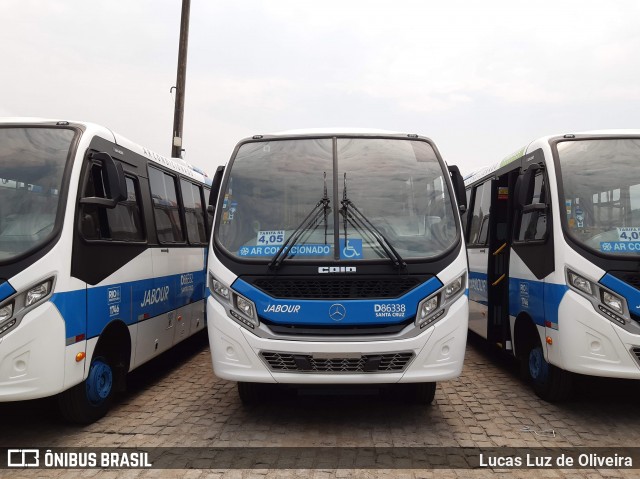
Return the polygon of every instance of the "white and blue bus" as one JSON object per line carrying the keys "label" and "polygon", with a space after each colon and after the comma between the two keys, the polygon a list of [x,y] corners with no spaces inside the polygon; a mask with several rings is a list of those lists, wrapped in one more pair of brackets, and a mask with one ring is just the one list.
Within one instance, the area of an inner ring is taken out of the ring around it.
{"label": "white and blue bus", "polygon": [[538,396],[549,401],[565,399],[570,393],[574,373],[595,376],[640,379],[640,130],[612,130],[543,137],[536,140],[496,165],[480,170],[465,179],[470,210],[464,215],[469,262],[469,329],[498,345],[519,359]]}
{"label": "white and blue bus", "polygon": [[90,422],[106,414],[115,390],[123,387],[126,373],[205,327],[206,253],[211,221],[205,207],[212,182],[181,159],[168,159],[139,146],[105,128],[89,123],[27,119],[4,119],[0,121],[0,401],[16,401],[57,395],[62,415],[75,422]]}
{"label": "white and blue bus", "polygon": [[420,136],[373,131],[321,131],[315,130],[256,136],[243,140],[236,147],[224,173],[217,203],[208,266],[208,286],[211,292],[207,304],[208,330],[215,373],[220,377],[238,382],[239,396],[244,403],[262,400],[263,383],[300,384],[402,384],[403,396],[427,404],[433,400],[437,382],[459,376],[464,360],[468,316],[466,255],[461,230],[458,197],[464,210],[464,183],[456,167],[447,168],[432,140]]}

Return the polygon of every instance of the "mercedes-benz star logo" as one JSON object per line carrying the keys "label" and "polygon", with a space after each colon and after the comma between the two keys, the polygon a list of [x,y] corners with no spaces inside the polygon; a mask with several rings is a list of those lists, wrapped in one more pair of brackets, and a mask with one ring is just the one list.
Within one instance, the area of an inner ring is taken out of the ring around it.
{"label": "mercedes-benz star logo", "polygon": [[345,318],[346,314],[346,310],[344,306],[343,305],[338,303],[339,304],[332,304],[329,309],[329,316],[332,320],[336,321],[340,321]]}

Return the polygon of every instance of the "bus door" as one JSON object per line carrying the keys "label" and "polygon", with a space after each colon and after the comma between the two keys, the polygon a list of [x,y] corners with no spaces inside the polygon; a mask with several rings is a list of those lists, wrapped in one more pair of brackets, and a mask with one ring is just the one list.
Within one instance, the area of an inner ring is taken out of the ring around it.
{"label": "bus door", "polygon": [[513,192],[518,175],[517,170],[503,174],[491,181],[491,213],[488,226],[489,231],[487,249],[487,286],[488,310],[487,339],[491,342],[510,351],[511,343],[509,321],[509,260],[511,245],[511,237],[514,202]]}
{"label": "bus door", "polygon": [[518,172],[511,172],[498,177],[490,178],[475,187],[473,198],[471,221],[468,247],[469,269],[469,294],[470,304],[469,329],[492,342],[510,349],[510,333],[508,311],[509,299],[509,262],[511,221],[513,206],[513,191]]}
{"label": "bus door", "polygon": [[487,254],[492,186],[492,180],[489,179],[483,183],[477,185],[473,188],[468,219],[469,238],[467,243],[469,267],[469,328],[473,331],[486,339],[488,327],[488,293],[487,282],[488,260]]}

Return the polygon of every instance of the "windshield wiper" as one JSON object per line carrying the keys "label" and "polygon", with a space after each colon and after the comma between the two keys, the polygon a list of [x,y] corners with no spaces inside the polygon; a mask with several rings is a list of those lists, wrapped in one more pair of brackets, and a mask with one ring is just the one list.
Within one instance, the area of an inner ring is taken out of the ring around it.
{"label": "windshield wiper", "polygon": [[341,202],[341,212],[344,218],[345,242],[347,246],[347,224],[350,219],[357,228],[366,230],[375,238],[385,253],[393,263],[396,268],[406,268],[406,263],[390,242],[369,220],[353,203],[347,196],[347,190],[346,173],[344,173],[343,198]]}
{"label": "windshield wiper", "polygon": [[324,171],[324,189],[323,196],[299,225],[292,234],[271,259],[268,265],[269,269],[277,269],[288,256],[292,249],[297,243],[305,232],[313,225],[317,226],[317,222],[323,217],[326,224],[330,201],[327,194],[326,175]]}

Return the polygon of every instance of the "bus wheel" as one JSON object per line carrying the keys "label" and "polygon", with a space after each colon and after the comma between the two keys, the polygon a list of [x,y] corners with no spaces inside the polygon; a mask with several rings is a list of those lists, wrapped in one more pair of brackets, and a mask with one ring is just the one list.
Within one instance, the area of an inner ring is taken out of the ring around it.
{"label": "bus wheel", "polygon": [[264,401],[264,385],[259,383],[245,382],[238,382],[237,385],[238,393],[241,401],[243,405],[247,406],[254,405],[261,401]]}
{"label": "bus wheel", "polygon": [[58,397],[59,408],[64,418],[72,422],[83,424],[89,424],[104,416],[110,408],[113,397],[114,372],[107,358],[100,356],[92,360],[87,378],[85,381],[62,393]]}
{"label": "bus wheel", "polygon": [[426,405],[430,405],[433,401],[435,397],[436,387],[436,382],[426,382],[424,383],[416,383],[414,387],[415,388],[414,395],[414,399],[416,404]]}
{"label": "bus wheel", "polygon": [[569,372],[550,364],[545,360],[542,348],[539,343],[530,349],[528,357],[528,372],[533,384],[533,388],[536,394],[543,399],[552,402],[561,401],[567,399],[571,391],[572,376]]}
{"label": "bus wheel", "polygon": [[433,401],[435,396],[436,386],[436,382],[424,382],[422,383],[401,383],[396,385],[399,389],[400,397],[401,401],[411,404],[424,405],[430,405]]}

